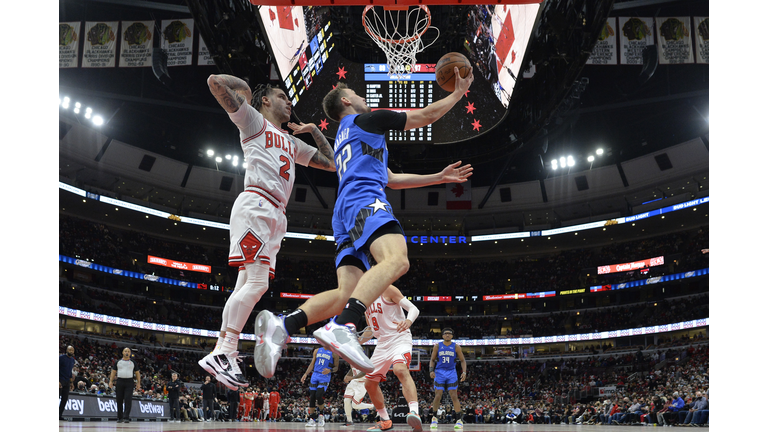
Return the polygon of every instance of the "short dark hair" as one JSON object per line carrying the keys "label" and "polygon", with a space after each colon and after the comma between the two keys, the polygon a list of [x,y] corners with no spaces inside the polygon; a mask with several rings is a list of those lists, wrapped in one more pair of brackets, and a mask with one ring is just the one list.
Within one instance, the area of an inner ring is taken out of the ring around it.
{"label": "short dark hair", "polygon": [[322,102],[322,106],[325,113],[329,118],[335,121],[340,121],[340,114],[344,107],[341,101],[342,95],[342,91],[349,88],[346,84],[339,82],[334,89],[329,92],[324,98]]}

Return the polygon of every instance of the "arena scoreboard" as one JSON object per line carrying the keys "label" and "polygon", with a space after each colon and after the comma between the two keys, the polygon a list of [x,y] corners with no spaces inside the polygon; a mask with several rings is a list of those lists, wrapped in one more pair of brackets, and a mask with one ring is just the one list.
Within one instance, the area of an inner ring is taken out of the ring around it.
{"label": "arena scoreboard", "polygon": [[[389,74],[389,67],[385,64],[364,64],[365,97],[367,103],[371,110],[386,109],[397,111],[407,111],[426,107],[433,102],[435,81],[435,64],[416,64],[405,73],[396,76]],[[405,141],[409,142],[432,141],[432,124],[426,127],[402,131],[388,131],[387,142]]]}

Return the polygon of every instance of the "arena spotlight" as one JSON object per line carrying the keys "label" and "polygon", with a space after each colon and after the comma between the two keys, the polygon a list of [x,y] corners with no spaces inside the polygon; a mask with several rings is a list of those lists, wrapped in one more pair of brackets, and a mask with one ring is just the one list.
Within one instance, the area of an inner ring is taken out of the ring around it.
{"label": "arena spotlight", "polygon": [[208,149],[206,153],[208,157],[212,157],[214,155],[214,151],[212,149]]}
{"label": "arena spotlight", "polygon": [[575,161],[573,157],[574,156],[568,156],[567,159],[567,165],[568,167],[572,167],[575,165]]}
{"label": "arena spotlight", "polygon": [[555,159],[554,158],[551,162],[551,167],[554,171],[555,170],[558,168],[558,161]]}
{"label": "arena spotlight", "polygon": [[247,169],[247,163],[245,162],[243,162],[242,167],[243,169]]}
{"label": "arena spotlight", "polygon": [[560,157],[559,162],[560,162],[560,166],[561,168],[565,168],[566,166],[566,158],[564,157]]}
{"label": "arena spotlight", "polygon": [[217,163],[221,163],[222,162],[222,158],[218,156],[215,159],[215,160]]}
{"label": "arena spotlight", "polygon": [[228,154],[226,156],[225,154],[225,159],[230,160],[232,159],[232,156]]}
{"label": "arena spotlight", "polygon": [[587,160],[591,163],[592,162],[594,162],[595,158],[593,155],[590,155]]}
{"label": "arena spotlight", "polygon": [[599,156],[601,156],[604,152],[605,151],[601,148],[599,148],[596,150],[596,154]]}
{"label": "arena spotlight", "polygon": [[103,125],[104,121],[102,117],[98,115],[97,115],[93,117],[92,122],[95,124],[93,125],[99,126]]}

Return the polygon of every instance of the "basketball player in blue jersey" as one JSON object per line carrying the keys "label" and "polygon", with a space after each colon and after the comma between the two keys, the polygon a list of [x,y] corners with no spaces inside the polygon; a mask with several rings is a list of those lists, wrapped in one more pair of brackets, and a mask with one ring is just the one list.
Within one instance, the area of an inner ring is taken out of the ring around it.
{"label": "basketball player in blue jersey", "polygon": [[463,429],[462,413],[460,404],[457,393],[459,379],[457,375],[455,364],[457,359],[461,363],[462,371],[460,382],[464,382],[466,378],[467,366],[463,353],[459,345],[452,341],[453,335],[453,330],[449,328],[445,328],[442,333],[443,341],[433,346],[429,367],[430,369],[430,377],[434,379],[435,398],[430,408],[430,412],[432,419],[430,429],[438,429],[438,421],[435,414],[442,399],[443,391],[447,389],[452,400],[454,409],[454,418],[458,419],[453,429]]}
{"label": "basketball player in blue jersey", "polygon": [[[324,394],[328,387],[331,378],[331,374],[338,371],[339,363],[339,356],[322,347],[314,349],[312,360],[301,379],[301,383],[304,383],[308,375],[312,373],[309,388],[309,411],[310,421],[304,426],[309,427],[323,427],[325,423],[322,412],[324,409]],[[319,410],[319,415],[316,410],[316,405]]]}
{"label": "basketball player in blue jersey", "polygon": [[[466,93],[474,78],[471,70],[464,79],[455,69],[456,83],[454,93],[421,109],[404,112],[385,110],[371,111],[363,97],[341,83],[324,97],[323,108],[330,119],[341,122],[335,141],[334,154],[339,178],[339,188],[333,216],[334,237],[337,243],[336,260],[338,288],[318,294],[282,319],[267,311],[261,311],[256,320],[257,347],[264,343],[270,348],[259,351],[270,353],[267,359],[255,352],[255,362],[260,373],[265,376],[271,376],[289,335],[310,324],[316,323],[339,314],[325,326],[314,333],[320,344],[338,354],[357,369],[369,373],[373,371],[373,365],[362,349],[357,339],[355,323],[359,322],[368,306],[409,269],[406,244],[402,229],[386,199],[384,188],[402,189],[452,182],[449,177],[465,181],[470,172],[458,162],[450,165],[440,173],[428,175],[395,174],[387,168],[388,154],[385,135],[388,130],[407,130],[424,127],[435,122],[450,110]],[[371,267],[371,257],[377,265]]]}

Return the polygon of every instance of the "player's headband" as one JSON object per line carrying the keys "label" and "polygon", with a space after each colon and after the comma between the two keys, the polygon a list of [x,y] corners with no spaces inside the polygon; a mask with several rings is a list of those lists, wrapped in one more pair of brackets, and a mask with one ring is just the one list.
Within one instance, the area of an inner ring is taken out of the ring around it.
{"label": "player's headband", "polygon": [[447,328],[443,330],[442,334],[449,334],[453,335],[453,330],[449,328]]}

